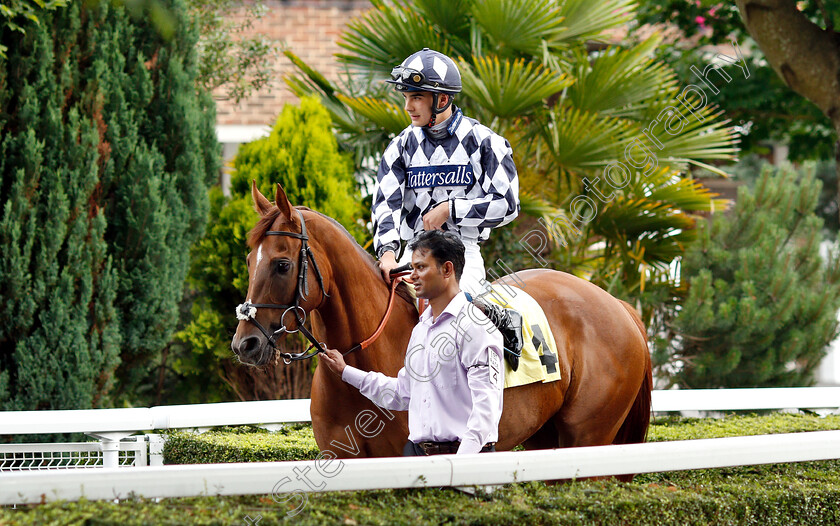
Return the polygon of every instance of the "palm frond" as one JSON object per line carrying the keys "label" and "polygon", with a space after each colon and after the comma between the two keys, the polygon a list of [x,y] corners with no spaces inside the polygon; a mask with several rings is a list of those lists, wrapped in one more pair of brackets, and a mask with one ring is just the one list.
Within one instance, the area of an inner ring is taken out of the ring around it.
{"label": "palm frond", "polygon": [[665,269],[673,259],[684,253],[685,246],[696,237],[695,226],[698,212],[725,206],[725,200],[715,199],[713,193],[694,180],[683,178],[669,169],[660,168],[647,175],[633,172],[624,187],[617,189],[601,180],[599,186],[599,193],[607,198],[604,202],[589,194],[599,209],[587,226],[593,234],[609,241],[611,257],[618,257],[625,261],[624,265],[636,268],[641,264],[660,270]]}
{"label": "palm frond", "polygon": [[727,206],[728,200],[724,199],[715,199],[716,195],[697,180],[682,177],[666,168],[661,169],[644,178],[644,187],[642,191],[648,200],[656,202],[665,202],[679,210],[694,212],[706,212],[723,209]]}
{"label": "palm frond", "polygon": [[[705,107],[695,113],[704,117],[703,121],[687,112],[674,101],[674,106],[663,108],[659,122],[650,121],[644,141],[649,144],[653,152],[663,163],[675,165],[697,163],[701,161],[719,160],[732,161],[739,150],[737,146],[738,139],[736,133],[729,125],[729,119],[722,119],[722,111],[717,111],[713,108]],[[674,112],[673,119],[674,125],[683,127],[678,134],[669,133],[664,127],[668,119],[667,111],[681,112],[681,117]]]}
{"label": "palm frond", "polygon": [[337,88],[323,76],[308,65],[289,49],[283,52],[296,68],[296,74],[287,74],[284,79],[288,87],[296,96],[301,97],[308,95],[314,95],[319,97],[324,105],[330,113],[334,123],[338,129],[345,133],[356,134],[364,128],[360,126],[358,116],[353,112],[342,102],[336,96]]}
{"label": "palm frond", "polygon": [[543,41],[552,41],[558,39],[560,34],[565,31],[560,10],[555,0],[482,0],[474,4],[471,12],[477,24],[495,43],[495,52],[503,56],[510,56],[519,53],[538,54]]}
{"label": "palm frond", "polygon": [[639,115],[641,109],[652,99],[660,98],[665,91],[673,91],[677,84],[676,75],[663,63],[653,61],[650,56],[661,41],[658,36],[653,36],[638,45],[628,49],[609,48],[590,62],[585,56],[577,57],[572,75],[577,80],[568,90],[566,96],[570,103],[581,109],[612,115],[632,118]]}
{"label": "palm frond", "polygon": [[335,92],[335,87],[322,75],[307,64],[299,57],[288,48],[282,52],[305,77],[307,84],[311,87],[313,91],[317,90],[325,96],[329,97],[333,97]]}
{"label": "palm frond", "polygon": [[464,61],[460,62],[464,94],[476,104],[485,108],[493,115],[502,118],[507,118],[524,115],[535,106],[543,104],[546,99],[567,87],[573,82],[564,75],[558,74],[533,62],[528,63],[523,59],[500,59],[494,56],[473,57],[473,66]]}
{"label": "palm frond", "polygon": [[418,11],[402,5],[387,6],[378,1],[377,6],[355,19],[350,21],[338,45],[348,52],[336,55],[340,61],[358,70],[380,74],[384,80],[394,66],[401,63],[406,57],[425,47],[434,49],[448,55],[452,52],[445,35],[433,25]]}
{"label": "palm frond", "polygon": [[563,24],[564,30],[555,41],[555,44],[564,43],[574,40],[597,39],[603,36],[609,30],[621,27],[633,20],[637,3],[635,0],[600,0],[596,2],[589,0],[565,0],[560,2],[558,13],[564,20]]}
{"label": "palm frond", "polygon": [[403,109],[387,100],[375,99],[368,97],[352,98],[339,94],[338,99],[345,104],[355,112],[365,117],[376,126],[383,129],[389,134],[398,134],[410,124],[410,119]]}
{"label": "palm frond", "polygon": [[541,219],[544,225],[550,225],[546,230],[547,237],[559,247],[566,246],[580,235],[580,231],[575,227],[573,222],[562,208],[557,207],[550,202],[530,192],[526,191],[520,190],[520,210],[522,214],[538,219]]}
{"label": "palm frond", "polygon": [[549,156],[549,169],[556,170],[561,174],[566,175],[575,172],[585,172],[596,166],[606,165],[621,156],[623,152],[622,144],[628,140],[633,130],[629,123],[622,120],[589,112],[572,107],[557,107],[548,112],[548,122],[535,124],[538,133],[545,145]]}
{"label": "palm frond", "polygon": [[451,40],[469,40],[470,24],[469,12],[477,0],[403,0],[403,4],[418,11],[432,24],[438,27],[443,34],[449,35]]}
{"label": "palm frond", "polygon": [[[285,75],[285,82],[296,96],[301,97],[311,95],[318,96],[330,115],[343,147],[354,150],[355,164],[360,170],[365,160],[380,154],[390,139],[386,133],[361,114],[355,111],[342,101],[340,97],[350,98],[366,96],[361,94],[373,91],[370,85],[353,83],[348,73],[340,74],[338,83],[334,85],[310,67],[292,52],[287,50],[285,54],[292,62],[296,69],[296,73]],[[351,95],[338,95],[345,92]]]}

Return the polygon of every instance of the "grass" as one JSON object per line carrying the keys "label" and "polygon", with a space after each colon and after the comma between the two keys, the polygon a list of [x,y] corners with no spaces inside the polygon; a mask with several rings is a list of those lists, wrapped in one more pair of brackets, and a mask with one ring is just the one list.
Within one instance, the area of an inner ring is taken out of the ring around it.
{"label": "grass", "polygon": [[[658,525],[685,524],[710,525],[839,524],[840,516],[840,461],[823,461],[639,475],[628,485],[610,480],[580,481],[553,486],[538,482],[507,485],[489,495],[470,496],[448,488],[321,493],[268,496],[216,497],[164,499],[159,502],[142,501],[57,503],[0,510],[0,524],[22,525],[49,524],[248,524],[246,517],[264,524],[479,524]],[[168,462],[194,454],[193,461],[233,461],[244,458],[259,460],[288,459],[291,451],[302,452],[307,459],[317,455],[310,426],[299,426],[274,433],[248,428],[225,429],[204,434],[172,433],[165,452]],[[652,423],[649,441],[675,440],[840,429],[840,417],[785,414],[732,416],[720,419],[663,418]]]}

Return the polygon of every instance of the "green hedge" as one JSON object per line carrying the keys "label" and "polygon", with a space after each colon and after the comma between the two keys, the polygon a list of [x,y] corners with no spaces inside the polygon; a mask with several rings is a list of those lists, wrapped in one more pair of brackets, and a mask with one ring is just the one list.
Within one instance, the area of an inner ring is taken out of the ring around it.
{"label": "green hedge", "polygon": [[[273,433],[256,427],[221,428],[200,434],[189,432],[175,432],[168,434],[164,451],[165,463],[172,464],[266,461],[303,460],[315,459],[319,453],[310,424],[295,424]],[[749,415],[743,416],[730,416],[718,419],[705,419],[670,417],[657,419],[653,422],[649,431],[648,441],[667,441],[812,431],[840,429],[840,416],[830,415],[822,418],[814,415],[794,414],[773,414],[766,416]]]}
{"label": "green hedge", "polygon": [[674,416],[654,419],[649,430],[648,441],[666,441],[729,437],[768,434],[776,434],[840,429],[840,415],[829,415],[822,417],[812,414],[773,413],[768,415],[728,415],[723,418],[684,418]]}
{"label": "green hedge", "polygon": [[188,432],[174,432],[167,435],[164,450],[165,464],[245,462],[278,461],[315,459],[319,453],[311,427],[307,425],[293,425],[276,432],[270,432],[256,427],[246,426],[239,428],[223,428],[200,434]]}
{"label": "green hedge", "polygon": [[759,525],[835,525],[840,523],[840,486],[837,481],[778,486],[724,484],[720,487],[697,487],[680,489],[637,483],[627,484],[603,481],[587,481],[549,487],[541,483],[512,484],[489,496],[471,497],[450,489],[391,490],[309,494],[303,510],[292,518],[287,515],[295,505],[276,502],[267,496],[213,498],[165,499],[157,503],[145,501],[57,503],[16,509],[0,509],[0,523],[27,525],[54,524],[110,524],[133,525],[158,524],[243,525],[246,517],[262,517],[259,525],[285,523],[299,525],[339,524],[362,525],[470,524],[477,525],[515,524],[519,526],[545,524],[578,525]]}
{"label": "green hedge", "polygon": [[[469,524],[656,525],[840,525],[840,460],[638,475],[631,484],[609,480],[585,481],[556,485],[534,482],[508,485],[489,495],[471,497],[451,489],[393,490],[308,494],[286,502],[283,496],[274,501],[271,496],[215,497],[145,501],[57,503],[0,510],[0,524],[247,524],[244,518],[261,516],[260,525],[285,522],[292,524]],[[317,454],[310,426],[299,425],[272,433],[254,428],[228,428],[202,434],[170,433],[165,452],[167,461],[213,462],[299,458],[314,458]],[[840,416],[819,417],[807,415],[776,415],[768,416],[730,416],[723,419],[658,419],[651,427],[650,440],[655,441],[836,429],[840,429]],[[290,518],[287,514],[306,498],[302,512]]]}

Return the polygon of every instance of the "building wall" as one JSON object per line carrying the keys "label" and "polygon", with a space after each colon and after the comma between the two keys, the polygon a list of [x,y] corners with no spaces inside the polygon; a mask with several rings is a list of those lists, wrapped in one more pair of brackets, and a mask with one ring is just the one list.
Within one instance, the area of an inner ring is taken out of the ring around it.
{"label": "building wall", "polygon": [[[331,80],[336,80],[338,68],[333,55],[341,50],[336,42],[349,21],[371,7],[370,0],[264,0],[268,11],[264,17],[254,23],[253,31],[284,44],[305,62]],[[282,77],[293,70],[290,61],[281,54],[274,66],[275,73],[269,90],[263,90],[236,105],[226,100],[217,99],[217,124],[224,126],[256,126],[273,124],[284,103],[294,101],[295,97],[288,91]]]}

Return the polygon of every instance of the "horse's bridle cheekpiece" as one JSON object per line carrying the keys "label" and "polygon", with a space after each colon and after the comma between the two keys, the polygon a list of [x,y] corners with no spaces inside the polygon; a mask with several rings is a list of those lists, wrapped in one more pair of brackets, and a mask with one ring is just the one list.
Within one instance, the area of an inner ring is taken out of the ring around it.
{"label": "horse's bridle cheekpiece", "polygon": [[[300,239],[302,243],[299,260],[298,276],[293,305],[270,304],[254,304],[247,301],[236,308],[236,317],[240,320],[252,322],[261,331],[273,348],[277,351],[276,336],[285,333],[291,334],[300,331],[312,345],[303,352],[299,353],[279,353],[285,363],[312,358],[319,353],[324,351],[325,345],[318,341],[314,336],[305,326],[306,312],[300,305],[301,300],[305,300],[309,294],[307,278],[308,261],[311,260],[318,284],[322,294],[322,300],[329,297],[324,288],[323,279],[314,256],[308,244],[308,237],[304,218],[300,210],[296,209],[301,221],[301,233],[282,231],[266,231],[265,236],[286,236]],[[271,333],[261,324],[255,318],[258,308],[286,309],[281,317],[281,328]],[[284,321],[289,310],[293,312],[298,328],[294,330],[288,330]],[[314,346],[315,351],[310,353]]]}

